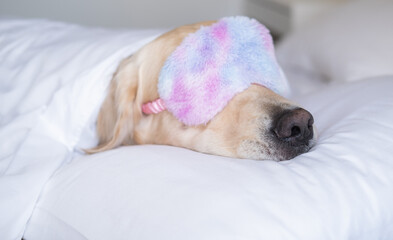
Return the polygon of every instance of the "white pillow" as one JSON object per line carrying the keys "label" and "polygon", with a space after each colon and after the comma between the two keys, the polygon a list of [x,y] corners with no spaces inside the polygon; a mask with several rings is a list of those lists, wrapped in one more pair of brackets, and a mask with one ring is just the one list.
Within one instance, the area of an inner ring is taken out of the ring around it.
{"label": "white pillow", "polygon": [[146,145],[124,147],[101,153],[79,157],[58,171],[46,185],[28,225],[24,237],[29,240],[62,239],[149,239],[192,240],[227,239],[322,240],[335,239],[378,240],[391,240],[393,235],[393,138],[393,95],[389,93],[393,87],[393,77],[352,83],[331,88],[314,95],[303,96],[297,100],[313,113],[319,130],[320,139],[312,150],[289,161],[278,162],[235,159],[203,154],[175,147]]}
{"label": "white pillow", "polygon": [[299,83],[302,85],[312,84],[316,81],[322,82],[341,81],[353,81],[368,77],[388,75],[393,74],[393,1],[358,1],[352,2],[330,12],[314,22],[310,23],[307,27],[291,34],[280,43],[277,49],[277,58],[288,78],[295,85]]}

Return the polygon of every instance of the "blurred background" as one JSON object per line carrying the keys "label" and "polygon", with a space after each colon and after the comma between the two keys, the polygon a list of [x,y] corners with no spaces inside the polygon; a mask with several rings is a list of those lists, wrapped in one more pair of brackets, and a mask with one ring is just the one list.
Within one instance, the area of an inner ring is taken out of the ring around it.
{"label": "blurred background", "polygon": [[217,19],[224,16],[245,15],[256,18],[267,26],[277,37],[301,27],[327,11],[350,0],[212,0],[200,0],[196,1],[184,0],[167,0],[163,1],[157,0],[0,0],[0,16],[35,18],[43,18],[93,26],[116,28],[169,28],[194,22]]}

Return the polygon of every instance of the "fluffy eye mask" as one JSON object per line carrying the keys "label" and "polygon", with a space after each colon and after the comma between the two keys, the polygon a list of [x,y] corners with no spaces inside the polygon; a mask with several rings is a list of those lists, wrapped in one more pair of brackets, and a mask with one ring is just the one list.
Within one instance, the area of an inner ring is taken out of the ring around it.
{"label": "fluffy eye mask", "polygon": [[161,99],[142,105],[142,111],[147,114],[157,113],[166,109],[170,112],[180,121],[191,126],[207,123],[226,106],[235,95],[245,90],[252,84],[262,85],[281,95],[288,95],[289,87],[286,79],[276,61],[272,39],[267,28],[255,20],[244,17],[228,17],[220,20],[214,24],[206,27],[202,27],[194,33],[187,36],[183,41],[167,59],[160,73],[158,83],[158,92]]}

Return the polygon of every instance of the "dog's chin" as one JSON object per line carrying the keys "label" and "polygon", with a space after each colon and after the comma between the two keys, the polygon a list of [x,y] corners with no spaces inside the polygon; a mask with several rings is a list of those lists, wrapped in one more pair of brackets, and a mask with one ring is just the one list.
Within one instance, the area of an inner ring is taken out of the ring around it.
{"label": "dog's chin", "polygon": [[246,159],[263,160],[283,161],[290,160],[300,155],[308,152],[315,144],[315,140],[310,140],[310,144],[293,147],[282,146],[274,147],[273,148],[271,144],[269,149],[262,145],[258,142],[250,144],[250,141],[246,144],[242,144],[242,145],[238,150],[238,157]]}
{"label": "dog's chin", "polygon": [[272,141],[272,148],[275,148],[274,153],[269,158],[275,161],[283,161],[290,160],[296,157],[305,153],[309,152],[311,148],[315,146],[316,142],[316,135],[314,135],[313,138],[299,145],[295,145],[295,146],[290,143],[283,141]]}
{"label": "dog's chin", "polygon": [[313,138],[307,141],[303,144],[298,145],[294,146],[284,141],[278,141],[270,137],[268,140],[261,141],[257,140],[246,140],[241,143],[237,151],[238,157],[248,159],[260,160],[264,160],[283,161],[290,160],[300,155],[308,152],[311,148],[315,146],[317,137],[315,133]]}
{"label": "dog's chin", "polygon": [[294,147],[282,147],[278,148],[277,153],[271,156],[271,159],[275,161],[283,161],[290,160],[302,154],[306,153],[315,145],[315,141],[314,140],[310,140],[308,144]]}

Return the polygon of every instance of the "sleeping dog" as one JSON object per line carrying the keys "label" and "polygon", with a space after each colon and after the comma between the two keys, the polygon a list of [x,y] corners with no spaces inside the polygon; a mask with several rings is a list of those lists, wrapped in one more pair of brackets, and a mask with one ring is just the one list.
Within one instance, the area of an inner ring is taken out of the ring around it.
{"label": "sleeping dog", "polygon": [[[99,145],[87,152],[93,153],[112,149],[122,145],[141,144],[162,144],[182,147],[205,153],[231,157],[263,160],[268,159],[277,161],[290,159],[309,150],[315,142],[313,119],[311,114],[283,97],[267,86],[271,79],[265,75],[259,77],[258,71],[251,66],[260,59],[243,60],[259,50],[240,49],[242,52],[230,55],[231,61],[242,54],[242,70],[225,62],[225,71],[233,73],[224,75],[231,80],[232,76],[240,81],[252,82],[238,91],[234,88],[228,87],[223,90],[214,89],[216,95],[226,95],[231,89],[235,91],[226,102],[218,107],[211,107],[218,101],[223,101],[217,97],[202,105],[203,100],[193,103],[186,102],[187,106],[199,108],[191,117],[183,115],[191,109],[177,106],[171,108],[173,101],[180,98],[178,92],[176,97],[170,96],[164,101],[156,101],[163,99],[168,90],[160,90],[157,86],[179,84],[171,82],[160,83],[163,74],[171,64],[176,68],[175,75],[182,71],[187,62],[172,62],[168,64],[169,59],[181,54],[178,47],[188,41],[184,51],[194,48],[192,40],[198,46],[197,40],[190,38],[191,34],[211,36],[207,33],[212,32],[213,38],[224,39],[216,46],[225,49],[224,41],[228,34],[225,30],[236,24],[239,19],[226,19],[218,22],[204,22],[180,27],[164,34],[142,48],[135,54],[122,61],[113,77],[108,94],[102,105],[97,122],[97,129],[99,137]],[[253,30],[264,31],[261,46],[252,46],[257,48],[271,44],[271,35],[253,21],[241,19],[246,24],[256,25]],[[215,71],[222,54],[216,54],[213,62],[200,64],[208,74]],[[212,39],[208,44],[204,43],[203,48],[195,47],[193,54],[203,57],[200,52],[209,50],[215,43]],[[196,86],[192,94],[197,95],[205,86]],[[251,42],[243,42],[238,45],[245,49]],[[270,65],[266,65],[262,71],[272,71]],[[181,92],[184,96],[181,100],[184,105],[188,95]],[[241,26],[232,31],[248,31]],[[231,42],[242,41],[243,38],[229,39]],[[264,78],[264,82],[258,83],[255,77]],[[275,62],[274,54],[268,54]],[[196,84],[206,81],[198,79]]]}

